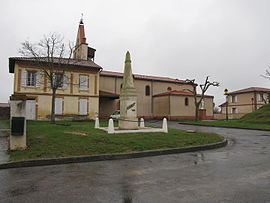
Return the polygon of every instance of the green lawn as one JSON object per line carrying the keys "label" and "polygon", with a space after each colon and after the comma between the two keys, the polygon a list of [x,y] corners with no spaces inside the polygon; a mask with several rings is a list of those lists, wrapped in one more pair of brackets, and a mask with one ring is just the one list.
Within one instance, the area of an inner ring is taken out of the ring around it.
{"label": "green lawn", "polygon": [[266,104],[257,110],[251,113],[244,115],[240,120],[241,122],[248,123],[265,124],[270,126],[270,104]]}
{"label": "green lawn", "polygon": [[9,120],[0,120],[0,129],[9,129],[10,127],[10,125]]}
{"label": "green lawn", "polygon": [[[223,140],[223,137],[216,134],[204,133],[186,133],[185,131],[170,129],[168,134],[160,133],[149,133],[139,134],[135,133],[131,134],[108,134],[105,132],[100,130],[94,129],[94,122],[63,122],[71,126],[56,125],[41,121],[27,121],[27,141],[28,149],[23,151],[10,151],[10,160],[12,161],[42,158],[64,157],[68,156],[89,155],[109,153],[118,153],[147,150],[171,148],[193,146],[218,142]],[[74,132],[85,133],[85,135],[72,134],[69,132]],[[101,127],[108,124],[104,122],[101,122]]]}
{"label": "green lawn", "polygon": [[197,124],[209,126],[220,126],[235,127],[244,128],[248,128],[253,129],[251,128],[262,129],[270,129],[270,122],[269,124],[265,123],[248,123],[244,122],[239,119],[235,119],[237,120],[219,121],[199,121],[183,120],[178,120],[182,123],[183,122],[191,124]]}

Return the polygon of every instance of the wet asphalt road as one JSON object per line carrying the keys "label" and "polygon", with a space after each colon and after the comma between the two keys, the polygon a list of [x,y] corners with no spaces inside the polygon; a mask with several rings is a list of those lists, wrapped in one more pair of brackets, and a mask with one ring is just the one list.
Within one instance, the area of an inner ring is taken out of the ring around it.
{"label": "wet asphalt road", "polygon": [[168,202],[172,203],[183,202],[270,202],[270,132],[261,131],[198,127],[180,125],[175,122],[170,122],[168,126],[172,128],[191,129],[196,129],[200,131],[215,132],[225,136],[229,141],[228,147],[207,151],[133,159],[62,165],[39,167],[0,170],[0,202],[107,202]]}
{"label": "wet asphalt road", "polygon": [[7,137],[8,133],[7,132],[0,129],[0,163],[4,163],[8,161],[9,160],[9,156],[7,152],[8,146],[8,141]]}

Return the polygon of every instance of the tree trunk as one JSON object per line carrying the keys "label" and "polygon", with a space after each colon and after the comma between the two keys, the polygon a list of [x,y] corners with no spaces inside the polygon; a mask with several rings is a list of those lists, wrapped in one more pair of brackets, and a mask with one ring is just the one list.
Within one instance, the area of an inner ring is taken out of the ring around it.
{"label": "tree trunk", "polygon": [[195,111],[195,121],[199,121],[199,112],[198,114],[199,105],[197,101],[197,93],[195,85],[193,88],[194,88],[193,93],[194,91],[193,95],[194,93],[194,97]]}
{"label": "tree trunk", "polygon": [[52,89],[52,98],[51,113],[51,122],[54,123],[55,123],[55,103],[56,89]]}
{"label": "tree trunk", "polygon": [[195,121],[199,121],[199,106],[196,102],[195,107]]}

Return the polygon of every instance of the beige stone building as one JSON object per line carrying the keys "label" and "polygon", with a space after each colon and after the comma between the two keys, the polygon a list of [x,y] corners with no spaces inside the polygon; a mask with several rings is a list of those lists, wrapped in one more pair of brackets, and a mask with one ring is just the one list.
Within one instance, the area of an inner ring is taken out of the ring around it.
{"label": "beige stone building", "polygon": [[[192,94],[185,90],[189,89],[192,90],[192,86],[186,83],[185,81],[171,78],[134,74],[134,83],[138,96],[137,107],[138,117],[143,117],[147,119],[152,118],[161,118],[166,117],[170,119],[194,119],[195,111],[194,99]],[[100,71],[100,97],[99,114],[101,118],[108,118],[114,111],[119,109],[119,96],[123,78],[123,74],[118,72],[104,71]],[[206,95],[204,100],[206,111],[206,119],[213,119],[213,96]]]}
{"label": "beige stone building", "polygon": [[266,88],[255,87],[251,87],[249,88],[243,89],[231,92],[230,92],[226,95],[228,103],[226,102],[220,105],[223,118],[227,117],[226,116],[226,109],[227,107],[228,117],[231,119],[235,118],[239,118],[248,113],[252,112],[256,110],[262,106],[267,103],[269,103],[269,99],[270,89]]}
{"label": "beige stone building", "polygon": [[[55,106],[56,118],[61,119],[94,119],[97,115],[101,118],[108,118],[114,111],[119,109],[119,96],[123,78],[123,74],[118,72],[105,71],[98,65],[94,63],[95,49],[87,46],[84,27],[82,21],[79,26],[76,43],[77,47],[73,57],[68,64],[64,59],[60,64],[65,73],[61,76],[63,83],[61,88],[57,90],[56,95]],[[186,90],[193,87],[181,80],[166,77],[162,77],[133,74],[134,82],[137,93],[137,109],[138,117],[151,118],[161,118],[166,117],[170,119],[184,118],[185,119],[193,119],[195,114],[194,97]],[[49,119],[51,110],[51,98],[52,93],[48,79],[42,73],[41,64],[36,62],[35,58],[15,57],[9,58],[9,72],[14,74],[14,86],[13,95],[23,95],[27,100],[26,110],[27,114],[27,119],[38,120],[44,120]],[[213,119],[213,96],[206,96],[204,101],[206,112],[206,119]],[[133,71],[136,71],[136,67],[133,67]]]}
{"label": "beige stone building", "polygon": [[[95,50],[87,46],[83,23],[81,22],[78,29],[77,42],[77,47],[78,47],[74,53],[74,58],[69,60],[65,59],[58,60],[57,58],[54,59],[55,63],[55,70],[57,69],[55,75],[60,77],[61,85],[56,92],[55,107],[56,119],[93,119],[98,115],[99,103],[99,73],[102,68],[93,62]],[[46,58],[41,58],[38,62],[36,58],[18,57],[11,57],[9,60],[9,72],[14,74],[14,82],[13,95],[19,96],[20,95],[27,98],[26,107],[26,118],[29,120],[46,120],[50,118],[52,92],[48,78],[42,69],[44,63],[47,63]],[[59,72],[63,72],[60,75]]]}

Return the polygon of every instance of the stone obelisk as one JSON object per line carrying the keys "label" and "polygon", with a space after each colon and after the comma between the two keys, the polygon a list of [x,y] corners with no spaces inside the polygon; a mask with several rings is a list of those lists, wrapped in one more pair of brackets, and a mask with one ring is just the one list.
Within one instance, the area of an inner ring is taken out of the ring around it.
{"label": "stone obelisk", "polygon": [[131,67],[131,63],[130,54],[128,51],[126,54],[123,81],[122,87],[120,93],[120,109],[119,128],[122,129],[138,129],[137,108],[137,97],[136,90],[134,86],[133,77]]}

